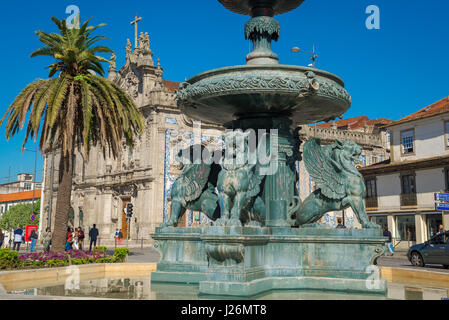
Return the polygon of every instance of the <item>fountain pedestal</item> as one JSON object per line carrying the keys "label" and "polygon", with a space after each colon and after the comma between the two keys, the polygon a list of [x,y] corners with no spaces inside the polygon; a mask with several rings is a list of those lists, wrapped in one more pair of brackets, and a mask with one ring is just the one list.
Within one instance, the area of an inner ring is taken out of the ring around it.
{"label": "fountain pedestal", "polygon": [[377,229],[331,229],[309,228],[264,228],[230,227],[176,228],[158,228],[152,236],[155,241],[154,246],[162,255],[156,271],[152,275],[152,282],[181,283],[199,284],[200,293],[213,295],[236,296],[252,296],[269,290],[282,289],[342,291],[385,295],[387,290],[386,281],[381,279],[373,266],[376,259],[383,254],[385,240]]}

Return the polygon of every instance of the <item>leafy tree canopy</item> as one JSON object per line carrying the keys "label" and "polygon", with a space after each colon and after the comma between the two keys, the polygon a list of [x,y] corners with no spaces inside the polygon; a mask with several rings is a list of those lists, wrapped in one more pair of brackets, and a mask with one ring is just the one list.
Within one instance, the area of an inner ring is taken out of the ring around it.
{"label": "leafy tree canopy", "polygon": [[23,229],[27,225],[38,225],[40,216],[40,199],[34,205],[34,214],[36,218],[35,222],[31,221],[31,216],[32,204],[19,204],[10,208],[10,209],[1,216],[0,221],[0,228],[3,230],[10,230],[15,229],[20,225]]}

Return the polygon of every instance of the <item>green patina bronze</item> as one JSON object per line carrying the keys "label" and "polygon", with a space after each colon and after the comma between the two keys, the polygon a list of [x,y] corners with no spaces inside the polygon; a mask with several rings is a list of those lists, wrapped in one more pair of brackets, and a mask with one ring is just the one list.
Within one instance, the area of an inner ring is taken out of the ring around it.
{"label": "green patina bronze", "polygon": [[206,148],[200,145],[190,146],[189,150],[180,151],[178,155],[181,173],[172,186],[171,196],[172,197],[170,219],[162,225],[163,227],[176,226],[182,218],[186,210],[200,211],[204,213],[212,220],[216,220],[220,217],[220,213],[218,203],[218,197],[215,191],[218,175],[221,170],[217,164],[213,163],[209,165],[194,157],[196,155],[201,156]]}
{"label": "green patina bronze", "polygon": [[359,161],[359,157],[362,151],[362,147],[351,141],[346,141],[342,142],[338,140],[333,144],[328,146],[322,147],[319,139],[311,139],[304,144],[304,159],[306,167],[310,175],[317,185],[317,190],[308,197],[301,206],[296,214],[296,225],[301,226],[307,224],[314,223],[321,219],[325,213],[332,211],[339,211],[351,207],[363,228],[380,228],[380,226],[370,221],[369,220],[365,209],[364,200],[366,196],[366,188],[362,174],[355,168],[354,163]]}
{"label": "green patina bronze", "polygon": [[[385,240],[378,226],[368,221],[364,205],[366,190],[363,179],[353,165],[362,149],[354,143],[345,141],[322,147],[320,140],[312,139],[305,143],[303,155],[300,154],[300,142],[296,129],[298,125],[332,120],[343,115],[351,106],[351,98],[340,78],[328,72],[311,68],[279,64],[279,57],[272,51],[271,42],[280,38],[280,26],[273,16],[296,9],[304,0],[218,0],[229,10],[253,17],[245,26],[245,36],[254,43],[253,50],[247,57],[247,65],[222,68],[204,72],[186,81],[177,92],[178,104],[185,114],[196,120],[220,124],[233,131],[227,135],[225,150],[217,150],[223,159],[219,165],[187,163],[173,186],[171,214],[169,221],[160,226],[152,236],[162,257],[152,278],[154,282],[197,283],[202,294],[238,296],[251,296],[271,289],[313,289],[364,292],[386,294],[386,281],[375,277],[372,266],[385,250]],[[363,229],[334,229],[315,223],[327,212],[349,208],[353,209]],[[295,164],[303,158],[311,176],[317,184],[317,190],[302,203],[298,196],[296,168]],[[186,209],[204,212],[214,223],[190,229],[176,227]],[[269,164],[251,160],[254,154],[272,156]],[[253,129],[258,143],[251,148],[249,142],[249,129]],[[278,136],[263,135],[275,129]],[[274,165],[275,171],[266,171]]]}

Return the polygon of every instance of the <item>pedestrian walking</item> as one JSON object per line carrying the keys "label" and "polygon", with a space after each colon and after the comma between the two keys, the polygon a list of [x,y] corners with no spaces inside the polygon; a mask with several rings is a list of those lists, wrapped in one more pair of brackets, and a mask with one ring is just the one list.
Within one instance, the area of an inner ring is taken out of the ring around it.
{"label": "pedestrian walking", "polygon": [[2,248],[4,241],[5,236],[2,230],[0,230],[0,249]]}
{"label": "pedestrian walking", "polygon": [[89,234],[90,240],[90,244],[89,251],[92,251],[92,246],[94,243],[94,247],[95,247],[97,242],[97,238],[99,233],[98,229],[97,229],[95,224],[94,223],[93,228],[90,229]]}
{"label": "pedestrian walking", "polygon": [[385,224],[384,229],[383,236],[388,238],[387,242],[386,243],[387,251],[385,254],[387,255],[388,251],[392,257],[393,253],[394,255],[394,248],[392,242],[392,235],[390,231],[388,230],[388,226],[386,225]]}
{"label": "pedestrian walking", "polygon": [[32,230],[29,238],[30,238],[31,241],[30,252],[35,252],[36,250],[36,244],[38,239],[38,235],[36,231],[37,230]]}
{"label": "pedestrian walking", "polygon": [[83,250],[83,243],[85,236],[84,232],[80,226],[78,229],[78,244],[79,250]]}
{"label": "pedestrian walking", "polygon": [[44,252],[49,252],[50,250],[51,243],[52,239],[51,229],[48,227],[47,226],[45,233],[43,235],[43,242]]}
{"label": "pedestrian walking", "polygon": [[337,219],[338,225],[337,224],[336,228],[341,229],[346,229],[346,226],[342,224],[342,219],[340,218]]}
{"label": "pedestrian walking", "polygon": [[16,230],[15,229],[13,236],[14,234],[14,243],[13,250],[18,251],[19,253],[20,249],[20,245],[22,244],[23,240],[23,231],[19,225]]}

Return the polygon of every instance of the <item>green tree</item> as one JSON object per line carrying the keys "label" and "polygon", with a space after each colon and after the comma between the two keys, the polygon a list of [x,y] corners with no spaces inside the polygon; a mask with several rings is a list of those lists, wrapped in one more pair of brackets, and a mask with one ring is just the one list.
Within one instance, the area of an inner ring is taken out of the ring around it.
{"label": "green tree", "polygon": [[26,204],[19,204],[12,207],[0,217],[0,229],[9,231],[14,229],[18,226],[24,227],[27,225],[38,225],[40,216],[40,199],[34,205],[34,209],[33,211],[36,218],[36,221],[31,221],[32,209],[32,203]]}
{"label": "green tree", "polygon": [[79,29],[67,27],[66,21],[51,17],[61,33],[48,33],[41,31],[35,31],[40,40],[45,46],[32,53],[30,57],[47,56],[54,58],[55,62],[49,66],[49,79],[36,81],[27,86],[18,96],[8,109],[0,123],[9,115],[6,127],[6,135],[8,139],[26,126],[26,135],[23,147],[30,136],[36,141],[39,133],[41,136],[39,149],[43,152],[57,147],[61,152],[59,167],[59,183],[54,225],[53,250],[60,252],[64,251],[71,197],[73,172],[73,161],[76,148],[82,152],[87,163],[90,146],[99,146],[104,156],[108,154],[116,158],[121,152],[123,139],[132,147],[135,136],[143,132],[144,126],[143,117],[130,97],[114,83],[104,78],[103,62],[110,62],[96,53],[113,52],[109,48],[102,46],[93,46],[105,36],[92,36],[92,33],[104,24],[94,27],[88,26],[90,19],[81,25]]}

